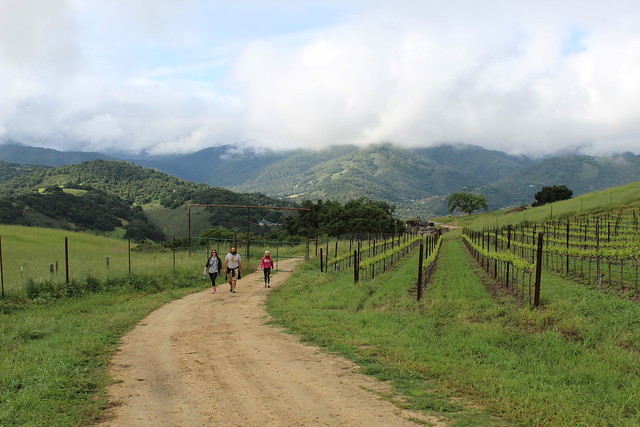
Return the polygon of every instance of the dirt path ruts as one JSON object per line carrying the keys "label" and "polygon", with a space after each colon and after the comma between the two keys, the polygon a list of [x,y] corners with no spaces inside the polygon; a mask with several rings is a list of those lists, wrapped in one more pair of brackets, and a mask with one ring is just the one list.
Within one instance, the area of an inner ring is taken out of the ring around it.
{"label": "dirt path ruts", "polygon": [[217,294],[211,295],[208,289],[172,302],[153,312],[122,339],[122,343],[111,362],[110,373],[117,382],[109,388],[111,408],[107,410],[102,425],[119,426],[293,426],[320,425],[379,426],[414,425],[408,418],[415,417],[432,423],[437,421],[402,409],[373,393],[389,391],[386,385],[359,373],[356,365],[344,359],[301,344],[293,337],[265,324],[268,319],[264,306],[266,294],[287,279],[296,261],[280,261],[280,271],[273,276],[270,290],[264,287],[261,272],[246,275],[238,284],[237,293],[230,293],[228,284],[219,285]]}

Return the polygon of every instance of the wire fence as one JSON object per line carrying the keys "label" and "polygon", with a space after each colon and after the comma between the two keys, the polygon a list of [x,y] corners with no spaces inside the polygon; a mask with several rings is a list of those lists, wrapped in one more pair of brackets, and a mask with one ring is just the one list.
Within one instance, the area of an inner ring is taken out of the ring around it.
{"label": "wire fence", "polygon": [[66,283],[85,280],[89,277],[105,279],[130,275],[167,275],[177,273],[199,277],[212,247],[217,247],[223,259],[230,246],[236,245],[240,253],[244,253],[244,249],[250,250],[249,256],[243,260],[251,269],[256,267],[265,250],[269,250],[276,263],[276,271],[280,260],[304,257],[308,242],[252,241],[250,247],[244,242],[236,242],[232,239],[197,239],[202,243],[192,247],[173,245],[169,247],[141,245],[137,245],[125,240],[121,241],[76,233],[70,237],[51,237],[49,230],[0,237],[0,298],[23,295],[26,288],[30,283],[37,282]]}

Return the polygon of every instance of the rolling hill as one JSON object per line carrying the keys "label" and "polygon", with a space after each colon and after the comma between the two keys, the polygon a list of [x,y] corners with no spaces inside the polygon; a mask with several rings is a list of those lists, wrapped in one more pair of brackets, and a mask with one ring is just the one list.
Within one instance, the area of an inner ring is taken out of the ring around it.
{"label": "rolling hill", "polygon": [[[148,218],[168,236],[185,236],[187,232],[187,203],[264,206],[292,206],[290,202],[273,199],[258,193],[241,194],[222,188],[213,188],[207,185],[187,181],[150,169],[122,161],[95,160],[72,165],[67,165],[56,168],[47,168],[35,170],[29,174],[10,179],[0,184],[0,196],[18,198],[48,187],[74,188],[80,186],[95,188],[118,197],[128,204],[142,207]],[[237,210],[220,208],[208,208],[195,215],[192,227],[194,233],[215,226],[223,226],[229,228],[242,228],[246,220],[246,212]],[[254,212],[263,219],[276,223],[282,222],[283,211],[267,210]]]}
{"label": "rolling hill", "polygon": [[[365,147],[347,146],[335,146],[320,150],[297,150],[285,152],[239,150],[233,146],[212,147],[188,155],[154,156],[143,156],[129,161],[193,183],[200,183],[244,193],[261,193],[271,197],[297,201],[322,199],[342,202],[361,197],[386,201],[397,206],[396,214],[401,217],[441,215],[447,213],[446,199],[453,192],[472,192],[486,195],[491,210],[529,204],[535,200],[533,195],[544,185],[566,185],[573,190],[574,196],[640,180],[640,157],[632,153],[611,157],[572,155],[534,159],[523,156],[512,156],[502,152],[461,144],[424,148],[401,148],[388,143]],[[46,165],[52,154],[45,150],[40,160],[35,153],[41,150],[30,147],[32,163]],[[18,154],[25,146],[17,146],[12,149],[13,157],[7,158],[0,149],[0,160],[18,162]],[[137,190],[124,191],[123,197],[132,197]],[[157,200],[176,199],[172,194]],[[135,198],[144,202],[146,196],[139,194]]]}
{"label": "rolling hill", "polygon": [[354,146],[335,146],[316,151],[308,150],[298,150],[285,153],[246,151],[242,153],[228,152],[229,147],[210,148],[191,155],[156,158],[152,160],[137,160],[138,163],[198,182],[222,186],[239,192],[259,192],[275,197],[298,200],[307,199],[315,200],[320,199],[343,202],[360,197],[388,201],[397,207],[396,214],[401,217],[426,217],[445,208],[442,199],[452,192],[459,191],[472,184],[485,185],[529,165],[532,161],[524,157],[509,156],[503,153],[472,146],[446,146],[427,149],[404,149],[388,143],[361,148]]}

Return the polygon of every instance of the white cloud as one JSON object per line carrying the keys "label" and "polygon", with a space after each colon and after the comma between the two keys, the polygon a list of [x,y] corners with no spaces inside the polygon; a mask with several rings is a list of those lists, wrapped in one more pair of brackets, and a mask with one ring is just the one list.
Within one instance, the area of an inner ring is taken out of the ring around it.
{"label": "white cloud", "polygon": [[367,1],[306,3],[304,8],[294,1],[245,1],[237,3],[174,0],[127,2],[123,0],[26,0],[22,1],[0,0],[0,135],[29,143],[30,139],[55,148],[98,150],[112,149],[161,153],[194,151],[207,146],[238,142],[275,148],[319,147],[342,143],[366,144],[389,141],[408,146],[464,142],[515,153],[544,154],[571,145],[587,147],[590,152],[637,151],[640,134],[640,33],[640,10],[634,1],[508,1]]}

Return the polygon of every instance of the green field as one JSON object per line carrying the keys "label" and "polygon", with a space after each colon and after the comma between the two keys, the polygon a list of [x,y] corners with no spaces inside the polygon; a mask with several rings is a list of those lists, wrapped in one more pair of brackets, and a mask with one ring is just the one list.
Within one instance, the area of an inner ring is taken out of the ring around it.
{"label": "green field", "polygon": [[[321,273],[313,246],[310,261],[303,264],[286,284],[271,291],[267,306],[275,322],[303,339],[356,361],[366,372],[392,384],[406,407],[432,414],[452,425],[640,425],[640,321],[640,306],[629,298],[591,286],[584,286],[547,270],[543,272],[542,308],[537,310],[519,305],[510,295],[499,291],[465,253],[457,231],[449,232],[441,248],[438,268],[421,301],[416,302],[417,253],[411,254],[390,271],[354,286],[352,271]],[[179,255],[174,268],[172,251],[133,254],[129,276],[128,247],[122,240],[54,230],[1,226],[3,268],[11,291],[8,298],[0,301],[0,425],[86,425],[98,418],[105,403],[106,365],[120,337],[155,307],[203,287],[200,277],[207,247],[198,253]],[[553,216],[634,209],[640,207],[640,185],[635,184],[553,204]],[[508,214],[504,212],[448,218],[476,228],[549,219],[551,205]],[[50,276],[49,265],[64,260],[64,236],[69,238],[71,284],[64,284],[64,269]],[[282,257],[304,256],[304,245],[277,248]],[[272,242],[254,246],[252,257],[267,248],[274,254]],[[335,240],[322,242],[325,254],[328,243],[331,262]],[[338,253],[347,253],[345,241],[340,241]]]}
{"label": "green field", "polygon": [[[201,273],[206,257],[211,247],[217,247],[223,256],[232,242],[227,240],[210,241],[208,245],[193,248],[191,254],[185,247],[174,251],[164,248],[157,248],[149,250],[136,250],[136,245],[132,243],[131,248],[126,240],[97,236],[91,234],[46,228],[0,225],[0,234],[2,254],[2,267],[5,292],[7,296],[21,296],[28,283],[48,281],[59,284],[67,281],[67,258],[68,264],[69,280],[84,281],[88,275],[100,278],[117,278],[130,273],[136,275],[162,275],[175,273],[195,277]],[[265,250],[270,250],[275,259],[305,256],[306,245],[297,243],[257,242],[251,245],[250,267],[254,267]],[[244,246],[239,246],[240,253],[244,255]]]}
{"label": "green field", "polygon": [[[128,242],[124,240],[97,236],[90,234],[55,229],[0,225],[0,235],[2,246],[2,268],[6,295],[19,295],[29,281],[41,281],[66,282],[68,265],[69,280],[83,280],[89,275],[102,278],[109,277],[117,277],[127,273],[140,274],[168,274],[174,271],[174,254],[167,250],[148,251],[142,252],[133,250],[130,257]],[[175,269],[182,273],[192,272],[197,275],[197,266],[203,264],[202,257],[190,256],[186,250],[175,253]]]}

